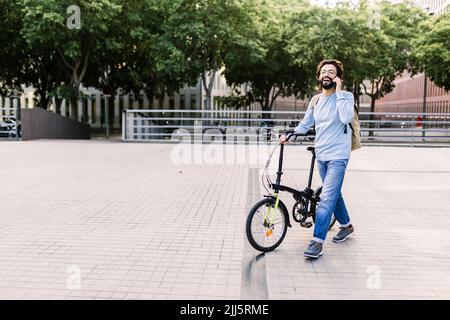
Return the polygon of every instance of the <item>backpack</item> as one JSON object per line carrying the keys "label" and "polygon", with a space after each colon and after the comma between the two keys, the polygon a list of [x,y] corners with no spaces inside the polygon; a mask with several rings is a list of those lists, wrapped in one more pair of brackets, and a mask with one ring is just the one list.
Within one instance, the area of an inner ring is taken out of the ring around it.
{"label": "backpack", "polygon": [[[361,148],[361,136],[359,118],[359,109],[355,102],[354,107],[354,116],[353,120],[349,124],[352,130],[352,140],[351,151],[357,150],[357,149]],[[313,109],[318,102],[318,101],[321,95],[322,94],[316,94],[312,99],[312,107]],[[344,133],[347,134],[347,124],[345,124]]]}

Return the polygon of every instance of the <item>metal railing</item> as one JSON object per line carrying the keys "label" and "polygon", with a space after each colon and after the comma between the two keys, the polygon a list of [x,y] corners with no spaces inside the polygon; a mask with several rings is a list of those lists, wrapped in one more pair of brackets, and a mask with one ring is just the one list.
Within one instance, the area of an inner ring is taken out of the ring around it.
{"label": "metal railing", "polygon": [[[217,141],[266,142],[282,131],[297,126],[306,112],[284,111],[240,111],[218,110],[205,111],[197,110],[125,110],[122,121],[122,140],[140,142],[151,141],[196,140],[209,141],[213,140]],[[450,146],[450,114],[426,113],[379,113],[361,112],[359,116],[361,129],[361,139],[363,144],[376,143],[408,144],[413,145],[436,143]]]}

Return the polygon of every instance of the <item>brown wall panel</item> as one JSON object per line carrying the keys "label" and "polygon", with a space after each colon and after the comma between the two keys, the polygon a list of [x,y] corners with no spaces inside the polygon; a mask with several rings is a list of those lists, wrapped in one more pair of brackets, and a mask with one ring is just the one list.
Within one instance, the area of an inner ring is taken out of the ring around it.
{"label": "brown wall panel", "polygon": [[21,116],[22,134],[23,140],[50,139],[90,139],[90,126],[48,111],[38,108],[31,109],[21,109]]}

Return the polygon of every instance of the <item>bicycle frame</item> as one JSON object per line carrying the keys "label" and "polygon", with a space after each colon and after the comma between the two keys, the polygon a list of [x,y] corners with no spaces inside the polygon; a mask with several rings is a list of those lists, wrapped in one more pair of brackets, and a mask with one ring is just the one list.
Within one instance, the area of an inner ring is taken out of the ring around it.
{"label": "bicycle frame", "polygon": [[[312,156],[309,175],[307,187],[302,191],[300,191],[284,185],[281,185],[281,177],[283,173],[284,148],[284,144],[280,144],[280,150],[278,167],[276,181],[275,183],[269,185],[274,191],[273,195],[266,197],[271,197],[275,200],[275,204],[273,208],[275,213],[277,210],[279,205],[284,205],[282,201],[280,201],[279,196],[280,192],[284,191],[292,194],[295,200],[298,201],[303,198],[306,200],[306,209],[312,199],[310,211],[311,215],[314,215],[317,202],[320,200],[317,194],[321,188],[320,188],[315,192],[311,188],[314,170],[315,160],[316,160],[315,147],[308,147],[307,150],[312,152]],[[264,215],[265,220],[270,218],[269,223],[272,225],[275,214],[270,215],[272,207],[268,206],[265,217]],[[306,220],[307,216],[306,215],[302,222]],[[288,222],[288,226],[291,227],[289,220]]]}
{"label": "bicycle frame", "polygon": [[[249,212],[246,223],[246,231],[247,237],[251,245],[257,250],[264,252],[272,251],[280,245],[286,234],[288,227],[292,227],[290,221],[289,212],[280,197],[280,192],[285,191],[293,195],[295,203],[292,207],[292,218],[304,228],[309,228],[315,223],[316,213],[316,207],[319,203],[322,190],[322,186],[315,191],[311,188],[316,157],[314,146],[306,149],[312,153],[312,157],[307,187],[302,191],[280,184],[283,172],[284,148],[284,144],[281,144],[275,184],[271,181],[269,173],[269,167],[270,161],[278,146],[273,149],[266,163],[262,176],[262,180],[266,179],[267,185],[263,180],[263,184],[268,193],[263,197],[267,198],[259,201],[253,205]],[[330,222],[329,229],[335,224],[336,218],[334,217]],[[299,136],[304,134],[294,134],[292,130],[287,140],[293,136]],[[308,221],[308,217],[312,217],[312,221]],[[262,233],[266,234],[261,237]]]}
{"label": "bicycle frame", "polygon": [[295,189],[280,184],[281,180],[283,164],[284,144],[281,144],[280,148],[280,152],[278,168],[276,182],[275,184],[271,184],[270,187],[274,189],[274,193],[277,194],[281,191],[286,191],[298,197],[305,196],[311,196],[314,194],[314,190],[311,189],[312,182],[315,162],[316,158],[314,148],[308,146],[307,150],[312,152],[313,155],[311,161],[309,176],[308,180],[308,184],[304,191],[299,191]]}

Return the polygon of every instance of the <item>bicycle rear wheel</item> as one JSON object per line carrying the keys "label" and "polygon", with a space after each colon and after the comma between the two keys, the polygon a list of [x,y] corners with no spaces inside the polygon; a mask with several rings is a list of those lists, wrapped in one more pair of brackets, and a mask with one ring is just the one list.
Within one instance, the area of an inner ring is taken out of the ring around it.
{"label": "bicycle rear wheel", "polygon": [[268,252],[273,250],[281,244],[287,232],[288,222],[288,213],[283,205],[279,205],[275,211],[275,199],[271,198],[265,198],[254,205],[249,212],[246,224],[246,232],[248,240],[250,243],[257,251]]}
{"label": "bicycle rear wheel", "polygon": [[333,212],[332,217],[330,223],[329,230],[333,227],[336,222],[337,219],[336,218],[334,215],[334,214]]}
{"label": "bicycle rear wheel", "polygon": [[[329,230],[333,227],[336,222],[336,217],[335,217],[333,212],[330,222],[330,224],[328,230]],[[315,215],[313,215],[313,221],[315,224]]]}
{"label": "bicycle rear wheel", "polygon": [[[336,218],[333,212],[332,214],[329,227],[328,230],[329,230],[333,227],[336,222],[337,219]],[[316,196],[319,197],[322,191],[322,187],[319,187],[316,193]],[[312,216],[313,220],[313,221],[315,225],[315,214]]]}

